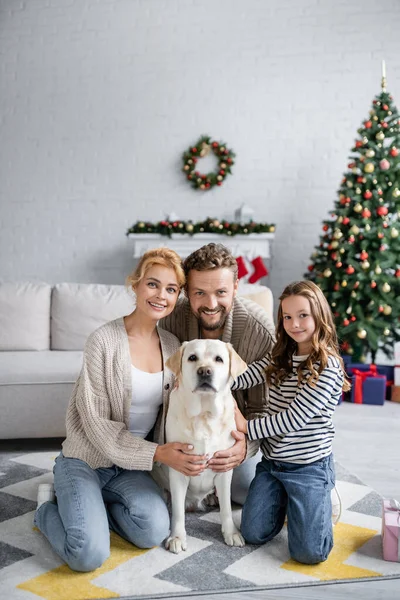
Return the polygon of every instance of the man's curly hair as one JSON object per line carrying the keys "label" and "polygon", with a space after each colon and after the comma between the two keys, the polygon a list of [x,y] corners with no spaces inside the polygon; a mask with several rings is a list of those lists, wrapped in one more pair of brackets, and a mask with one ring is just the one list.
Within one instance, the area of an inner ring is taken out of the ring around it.
{"label": "man's curly hair", "polygon": [[183,267],[186,277],[186,279],[190,270],[204,271],[222,268],[228,268],[234,273],[234,281],[236,282],[238,275],[238,266],[235,258],[227,247],[219,243],[210,243],[203,246],[189,255],[183,262]]}

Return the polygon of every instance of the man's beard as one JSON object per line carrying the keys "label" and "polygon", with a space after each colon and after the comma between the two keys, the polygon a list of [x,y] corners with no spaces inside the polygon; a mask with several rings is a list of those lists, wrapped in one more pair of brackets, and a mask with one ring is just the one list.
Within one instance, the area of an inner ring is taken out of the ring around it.
{"label": "man's beard", "polygon": [[200,308],[198,312],[198,317],[201,327],[205,331],[215,331],[223,328],[227,317],[227,312],[225,308],[221,308],[219,312],[221,318],[215,323],[210,324],[210,323],[204,320],[202,316],[202,312],[205,312],[203,308]]}

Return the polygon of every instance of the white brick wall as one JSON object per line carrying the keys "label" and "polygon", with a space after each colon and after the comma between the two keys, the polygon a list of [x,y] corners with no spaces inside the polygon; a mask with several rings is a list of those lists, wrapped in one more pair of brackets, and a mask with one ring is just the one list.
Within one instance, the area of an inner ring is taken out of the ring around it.
{"label": "white brick wall", "polygon": [[[172,210],[184,219],[203,219],[206,215],[230,218],[243,200],[255,209],[258,220],[276,222],[277,230],[270,284],[276,297],[287,282],[302,277],[321,229],[320,224],[332,206],[359,123],[367,116],[373,96],[380,91],[380,60],[386,58],[389,88],[400,106],[400,70],[399,55],[400,1],[387,0],[381,5],[375,0],[115,0],[0,0],[0,207],[0,279],[122,283],[132,264],[130,243],[125,237],[126,228],[138,219],[158,220]],[[181,152],[204,132],[227,142],[238,153],[234,173],[223,187],[204,193],[191,190],[180,171]]]}

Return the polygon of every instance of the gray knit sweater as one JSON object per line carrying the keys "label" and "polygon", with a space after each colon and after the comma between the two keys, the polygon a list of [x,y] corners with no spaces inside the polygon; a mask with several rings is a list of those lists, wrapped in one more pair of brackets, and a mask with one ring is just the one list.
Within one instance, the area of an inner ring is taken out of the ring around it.
{"label": "gray knit sweater", "polygon": [[[231,343],[241,358],[249,364],[262,358],[271,351],[275,342],[274,331],[274,325],[263,308],[257,304],[247,299],[235,297],[232,309],[227,318],[224,328],[222,340]],[[192,313],[187,297],[181,297],[174,310],[170,315],[159,322],[159,327],[173,333],[181,342],[200,338],[199,323],[197,317]],[[255,419],[266,415],[266,404],[267,392],[265,383],[246,390],[235,391],[234,395],[240,409],[247,419]],[[258,449],[258,442],[248,442],[248,449],[247,456],[252,456]]]}
{"label": "gray knit sweater", "polygon": [[164,427],[170,392],[173,386],[174,375],[165,367],[165,362],[181,345],[174,335],[162,330],[158,330],[164,367],[163,382],[163,409],[159,414],[154,430],[153,443],[132,434],[129,430],[129,410],[132,398],[131,379],[131,363],[128,338],[123,317],[105,324],[90,335],[85,346],[82,369],[74,388],[68,407],[66,421],[67,437],[62,446],[63,456],[82,459],[93,469],[115,465],[131,470],[143,470],[150,471],[153,467],[153,460],[157,443],[164,444]]}

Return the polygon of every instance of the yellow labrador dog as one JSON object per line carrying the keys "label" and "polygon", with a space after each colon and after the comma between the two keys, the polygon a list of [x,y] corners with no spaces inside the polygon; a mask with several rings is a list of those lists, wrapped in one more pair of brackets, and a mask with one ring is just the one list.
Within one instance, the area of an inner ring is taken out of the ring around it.
{"label": "yellow labrador dog", "polygon": [[[211,457],[218,450],[229,448],[235,442],[230,432],[236,428],[234,414],[234,401],[230,388],[233,380],[247,369],[247,365],[235,351],[231,345],[218,340],[194,340],[184,343],[174,355],[167,360],[166,365],[177,377],[178,385],[171,393],[169,407],[166,420],[166,442],[177,442],[193,444],[191,453],[201,455],[206,454]],[[232,471],[217,473],[207,468],[199,475],[194,477],[186,476],[169,467],[169,476],[172,510],[171,534],[166,543],[166,548],[175,554],[186,549],[185,506],[200,505],[201,501],[216,489],[220,507],[222,530],[225,543],[230,546],[243,546],[245,542],[233,521],[230,496]]]}

